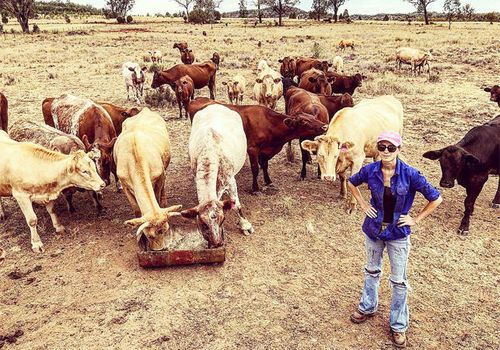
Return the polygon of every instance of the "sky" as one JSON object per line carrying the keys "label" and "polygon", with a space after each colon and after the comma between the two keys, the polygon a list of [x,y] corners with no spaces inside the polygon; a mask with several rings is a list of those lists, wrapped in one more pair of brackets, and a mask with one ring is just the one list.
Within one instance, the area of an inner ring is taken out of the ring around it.
{"label": "sky", "polygon": [[[403,0],[346,0],[345,5],[340,8],[342,12],[346,7],[350,14],[366,14],[389,13],[406,13],[414,11],[415,7]],[[135,5],[130,14],[138,14],[140,15],[148,13],[152,14],[169,12],[172,13],[182,9],[172,0],[136,0]],[[500,0],[461,0],[463,4],[468,3],[472,5],[478,13],[495,11],[500,12]],[[219,9],[222,12],[226,12],[238,10],[238,0],[223,0],[222,4]],[[83,4],[89,4],[101,9],[106,4],[106,0],[72,0],[71,2]],[[442,11],[444,0],[438,0],[428,6],[429,11]],[[307,11],[311,9],[313,0],[300,0],[298,7]],[[254,0],[247,0],[248,5]],[[252,6],[247,7],[252,9]]]}

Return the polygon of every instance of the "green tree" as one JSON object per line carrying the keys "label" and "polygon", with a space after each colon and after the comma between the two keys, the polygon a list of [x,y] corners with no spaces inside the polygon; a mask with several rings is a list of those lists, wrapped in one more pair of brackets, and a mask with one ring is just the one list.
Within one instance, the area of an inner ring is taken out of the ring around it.
{"label": "green tree", "polygon": [[126,17],[127,12],[131,10],[135,4],[135,0],[107,0],[106,5],[110,12],[113,17]]}
{"label": "green tree", "polygon": [[468,3],[462,7],[461,11],[465,19],[470,20],[471,20],[475,11],[473,7]]}
{"label": "green tree", "polygon": [[451,24],[453,17],[458,16],[460,13],[461,9],[461,5],[460,0],[445,0],[443,8],[443,10],[446,15],[449,25],[449,31],[451,28]]}
{"label": "green tree", "polygon": [[405,0],[405,1],[410,3],[415,6],[418,12],[423,14],[425,23],[427,26],[429,23],[429,21],[427,8],[429,4],[434,2],[437,0]]}
{"label": "green tree", "polygon": [[[176,3],[185,9],[185,13],[189,21],[190,13],[190,6],[194,4],[195,0],[172,0]],[[182,16],[183,15],[179,16],[182,17]]]}
{"label": "green tree", "polygon": [[249,15],[248,14],[246,3],[246,0],[239,0],[239,17],[241,18],[245,18]]}
{"label": "green tree", "polygon": [[282,17],[288,13],[289,13],[291,7],[295,6],[300,1],[298,0],[261,0],[261,4],[269,6],[273,12],[277,14],[279,20],[277,25],[282,26]]}
{"label": "green tree", "polygon": [[0,11],[4,13],[10,14],[11,16],[15,17],[20,24],[23,32],[28,33],[30,32],[29,25],[29,18],[33,16],[34,0],[0,0]]}

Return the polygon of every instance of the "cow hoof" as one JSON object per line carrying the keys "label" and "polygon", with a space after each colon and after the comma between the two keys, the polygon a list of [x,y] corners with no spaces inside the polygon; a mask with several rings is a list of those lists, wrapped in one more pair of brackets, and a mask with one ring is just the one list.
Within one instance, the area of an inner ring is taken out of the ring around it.
{"label": "cow hoof", "polygon": [[36,242],[32,243],[32,248],[33,252],[38,253],[43,253],[45,251],[43,247],[43,243],[40,241],[41,242]]}
{"label": "cow hoof", "polygon": [[260,190],[258,191],[252,191],[252,192],[251,194],[255,196],[258,196],[259,197],[263,195],[263,194]]}
{"label": "cow hoof", "polygon": [[65,228],[66,227],[62,226],[58,228],[56,228],[56,234],[62,235],[66,234]]}
{"label": "cow hoof", "polygon": [[254,233],[254,229],[250,222],[249,222],[245,220],[245,221],[240,222],[240,228],[245,236],[252,235],[250,234]]}
{"label": "cow hoof", "polygon": [[462,236],[466,236],[469,235],[469,231],[470,233],[469,229],[459,229],[458,232],[458,234]]}
{"label": "cow hoof", "polygon": [[496,203],[492,203],[492,208],[495,209],[500,209],[500,204]]}

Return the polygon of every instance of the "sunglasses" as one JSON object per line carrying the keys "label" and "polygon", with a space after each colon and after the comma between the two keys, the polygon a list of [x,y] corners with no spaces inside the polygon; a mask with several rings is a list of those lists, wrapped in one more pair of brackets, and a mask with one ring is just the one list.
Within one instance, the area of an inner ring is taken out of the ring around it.
{"label": "sunglasses", "polygon": [[378,151],[383,152],[387,149],[390,153],[394,153],[398,148],[398,147],[391,144],[392,145],[377,144],[377,147]]}

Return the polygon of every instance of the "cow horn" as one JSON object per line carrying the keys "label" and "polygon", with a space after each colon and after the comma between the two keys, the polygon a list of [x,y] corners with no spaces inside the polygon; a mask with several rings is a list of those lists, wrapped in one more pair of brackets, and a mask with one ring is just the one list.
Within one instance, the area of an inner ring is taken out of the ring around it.
{"label": "cow horn", "polygon": [[138,229],[136,233],[136,239],[139,241],[142,235],[142,231],[151,226],[151,223],[147,221],[143,223],[142,224]]}

